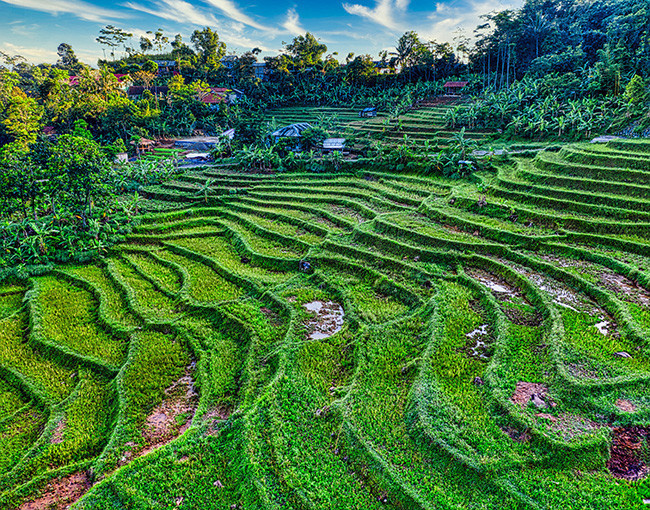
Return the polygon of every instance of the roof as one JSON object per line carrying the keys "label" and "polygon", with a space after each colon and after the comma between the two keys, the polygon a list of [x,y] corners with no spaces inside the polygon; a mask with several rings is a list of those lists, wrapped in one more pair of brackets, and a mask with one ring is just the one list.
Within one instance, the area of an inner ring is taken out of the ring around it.
{"label": "roof", "polygon": [[367,107],[362,109],[362,112],[376,111],[378,109],[375,107]]}
{"label": "roof", "polygon": [[466,81],[448,81],[450,82],[446,82],[443,86],[443,88],[458,88],[466,86],[470,82]]}
{"label": "roof", "polygon": [[136,143],[141,146],[155,145],[155,141],[148,139],[144,138],[140,138],[139,142],[133,141],[129,142],[131,143],[129,144],[136,145]]}
{"label": "roof", "polygon": [[343,149],[345,145],[346,139],[342,138],[328,138],[323,141],[323,148],[326,149]]}
{"label": "roof", "polygon": [[207,94],[201,98],[201,102],[202,102],[206,104],[215,104],[219,103],[224,102],[224,98],[220,95],[216,93],[209,93]]}
{"label": "roof", "polygon": [[312,127],[309,123],[296,123],[279,129],[273,132],[271,136],[276,137],[300,137],[303,131]]}

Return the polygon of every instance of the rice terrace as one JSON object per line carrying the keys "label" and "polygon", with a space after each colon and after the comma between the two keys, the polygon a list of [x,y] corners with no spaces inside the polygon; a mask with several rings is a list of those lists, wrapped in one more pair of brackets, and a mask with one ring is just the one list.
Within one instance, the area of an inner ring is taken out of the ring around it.
{"label": "rice terrace", "polygon": [[[0,386],[0,509],[234,509],[621,510],[650,508],[650,20],[646,0],[526,0],[509,9],[463,17],[449,34],[446,16],[460,16],[463,7],[379,0],[376,5],[322,4],[334,28],[343,22],[368,37],[324,29],[323,41],[301,26],[316,26],[323,13],[287,4],[265,14],[244,2],[170,2],[122,5],[74,0],[49,6],[0,2],[18,44],[0,41]],[[56,15],[61,26],[89,36],[73,40],[97,65],[83,64],[70,43],[60,43],[55,54],[37,51],[39,39],[22,39],[24,18],[44,27]],[[121,29],[109,22],[122,17],[146,27],[164,25],[156,30]],[[420,20],[432,20],[439,42]],[[405,35],[379,43],[396,29]]]}

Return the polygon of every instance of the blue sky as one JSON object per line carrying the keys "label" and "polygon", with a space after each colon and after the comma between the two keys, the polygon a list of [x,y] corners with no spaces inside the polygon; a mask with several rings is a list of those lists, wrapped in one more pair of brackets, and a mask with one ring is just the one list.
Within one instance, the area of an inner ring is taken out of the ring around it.
{"label": "blue sky", "polygon": [[409,30],[416,30],[424,40],[451,41],[458,29],[464,29],[466,35],[471,36],[481,14],[520,6],[523,0],[441,0],[437,2],[421,0],[331,0],[307,1],[275,0],[271,2],[258,0],[119,0],[115,2],[95,0],[0,0],[0,50],[10,54],[21,54],[31,62],[55,62],[58,43],[70,43],[82,60],[94,66],[103,49],[94,41],[100,28],[110,23],[133,33],[136,39],[146,31],[161,28],[171,38],[179,32],[188,43],[193,29],[209,26],[216,30],[231,52],[240,53],[256,46],[263,49],[263,55],[277,54],[284,41],[289,41],[296,35],[310,31],[328,45],[328,52],[339,52],[338,60],[343,60],[348,52],[377,54],[380,50],[393,48],[400,35]]}

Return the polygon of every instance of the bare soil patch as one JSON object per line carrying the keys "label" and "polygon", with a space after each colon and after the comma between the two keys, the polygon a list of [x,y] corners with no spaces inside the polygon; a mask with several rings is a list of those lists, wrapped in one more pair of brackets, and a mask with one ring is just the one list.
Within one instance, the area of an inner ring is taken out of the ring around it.
{"label": "bare soil patch", "polygon": [[617,427],[612,430],[613,436],[610,454],[611,454],[610,460],[606,463],[610,472],[614,477],[629,480],[638,480],[644,478],[648,475],[648,467],[645,460],[648,456],[648,447],[647,442],[650,435],[650,428],[633,426],[635,427]]}
{"label": "bare soil patch", "polygon": [[623,276],[616,273],[600,273],[599,279],[602,286],[613,293],[619,298],[623,300],[639,304],[643,306],[650,307],[650,294],[642,287],[635,282]]}
{"label": "bare soil patch", "polygon": [[555,416],[545,413],[540,413],[536,414],[537,417],[549,419],[547,427],[550,431],[554,432],[564,440],[569,441],[575,438],[592,432],[602,427],[602,425],[592,421],[582,416],[576,414],[564,412]]}
{"label": "bare soil patch", "polygon": [[567,364],[567,369],[569,373],[573,376],[578,378],[593,379],[599,379],[599,374],[594,370],[585,366],[575,363]]}
{"label": "bare soil patch", "polygon": [[493,353],[493,339],[489,324],[483,324],[478,328],[466,334],[467,341],[465,346],[460,350],[468,357],[484,361],[488,361],[491,357]]}
{"label": "bare soil patch", "polygon": [[515,324],[534,327],[539,326],[542,322],[542,316],[534,306],[530,303],[519,289],[508,282],[502,277],[479,268],[467,268],[465,273],[487,287],[501,304],[501,308],[508,319]]}
{"label": "bare soil patch", "polygon": [[224,421],[228,419],[232,413],[232,410],[229,408],[219,406],[210,409],[205,415],[203,421],[208,424],[207,435],[216,435],[218,428],[219,423]]}
{"label": "bare soil patch", "polygon": [[66,421],[64,417],[57,425],[52,435],[51,444],[60,444],[63,440],[63,435],[66,425]]}
{"label": "bare soil patch", "polygon": [[619,398],[618,400],[617,398],[615,405],[620,411],[630,413],[635,412],[637,408],[635,404],[634,404],[630,401],[626,399]]}
{"label": "bare soil patch", "polygon": [[43,490],[41,496],[32,501],[23,503],[20,507],[20,510],[61,510],[66,509],[83,496],[91,486],[90,479],[86,472],[79,472],[64,478],[60,478],[50,481]]}
{"label": "bare soil patch", "polygon": [[520,443],[530,442],[531,437],[527,430],[522,431],[516,428],[509,426],[500,426],[501,430],[506,434],[514,441]]}
{"label": "bare soil patch", "polygon": [[194,363],[186,368],[185,375],[165,390],[165,398],[152,412],[147,418],[143,432],[143,436],[147,445],[137,456],[143,456],[181,435],[190,427],[198,402],[198,395],[194,388],[194,381],[192,376],[194,369]]}
{"label": "bare soil patch", "polygon": [[538,408],[552,407],[556,404],[548,397],[548,387],[540,383],[534,383],[521,381],[516,384],[515,390],[511,398],[511,401],[523,408],[527,406],[531,400]]}

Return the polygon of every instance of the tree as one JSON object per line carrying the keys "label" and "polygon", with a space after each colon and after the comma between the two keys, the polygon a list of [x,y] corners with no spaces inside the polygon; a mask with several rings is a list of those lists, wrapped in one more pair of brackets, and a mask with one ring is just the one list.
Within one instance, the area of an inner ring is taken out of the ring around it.
{"label": "tree", "polygon": [[327,46],[319,42],[317,38],[312,34],[308,32],[303,36],[301,35],[294,38],[293,41],[285,46],[286,51],[291,55],[296,68],[301,69],[308,66],[312,66],[318,63],[327,50]]}
{"label": "tree", "polygon": [[73,75],[78,73],[83,66],[79,61],[71,45],[66,43],[62,43],[57,47],[57,52],[59,59],[57,62],[57,66],[62,69],[66,70]]}
{"label": "tree", "polygon": [[131,38],[134,35],[112,25],[108,25],[99,31],[100,36],[95,39],[101,45],[106,46],[110,49],[110,53],[115,61],[115,53],[114,48],[123,45],[126,53],[127,49],[125,42]]}
{"label": "tree", "polygon": [[73,211],[81,215],[85,223],[92,215],[92,207],[95,200],[105,193],[105,184],[107,180],[110,168],[109,161],[98,143],[83,137],[71,135],[62,135],[52,149],[48,161],[48,167],[54,179],[61,183],[59,192],[69,204]]}
{"label": "tree", "polygon": [[217,32],[208,27],[207,27],[202,30],[195,30],[190,38],[199,55],[200,62],[205,65],[214,66],[218,66],[226,51],[226,44],[220,41]]}
{"label": "tree", "polygon": [[535,41],[535,58],[540,57],[540,43],[543,39],[550,26],[543,13],[541,12],[535,12],[528,15],[525,21],[525,26],[531,33]]}
{"label": "tree", "polygon": [[151,41],[152,45],[158,52],[158,53],[162,53],[165,47],[169,41],[168,37],[164,36],[163,30],[159,28],[156,32],[148,31],[147,30],[147,34],[153,35],[153,40]]}
{"label": "tree", "polygon": [[371,56],[366,54],[366,55],[357,56],[352,62],[347,65],[345,69],[346,75],[346,79],[351,83],[359,85],[360,84],[369,84],[372,79],[377,75],[374,63]]}
{"label": "tree", "polygon": [[409,80],[412,76],[412,69],[419,61],[423,54],[425,47],[419,39],[418,34],[414,31],[410,31],[401,36],[396,47],[397,59],[398,62],[404,69],[408,69],[409,75]]}
{"label": "tree", "polygon": [[5,66],[6,65],[11,66],[12,69],[14,69],[22,63],[26,63],[26,58],[19,54],[11,55],[0,50],[0,56]]}
{"label": "tree", "polygon": [[195,56],[194,51],[185,43],[184,43],[181,34],[176,34],[174,41],[171,42],[172,51],[171,53],[173,57],[177,60],[186,59]]}
{"label": "tree", "polygon": [[[20,210],[26,219],[28,215],[28,206],[31,205],[33,218],[37,220],[37,201],[39,195],[35,178],[37,167],[30,156],[29,148],[16,142],[12,142],[0,148],[0,187],[5,203],[5,208],[9,210]],[[7,200],[15,200],[16,207],[7,206]]]}
{"label": "tree", "polygon": [[34,98],[30,98],[16,86],[4,102],[0,102],[0,117],[2,128],[2,134],[19,147],[26,149],[36,141],[37,135],[41,127],[41,120],[43,116],[43,109]]}
{"label": "tree", "polygon": [[153,49],[153,45],[152,41],[148,38],[144,36],[140,36],[140,43],[139,45],[141,50],[143,54],[145,54]]}
{"label": "tree", "polygon": [[636,73],[625,88],[625,96],[629,103],[633,105],[638,105],[644,103],[648,95],[645,82],[643,78]]}

